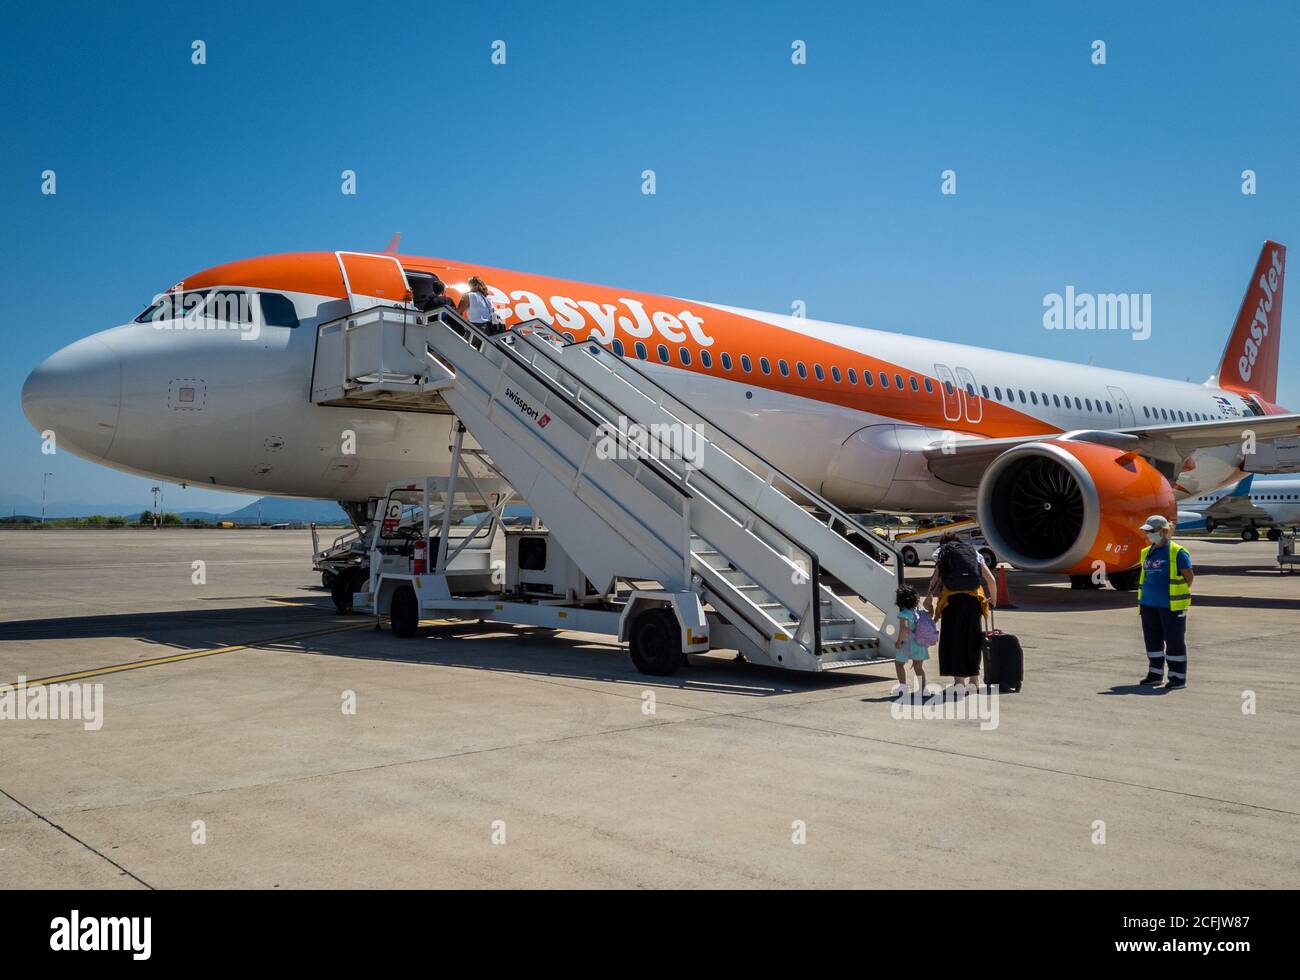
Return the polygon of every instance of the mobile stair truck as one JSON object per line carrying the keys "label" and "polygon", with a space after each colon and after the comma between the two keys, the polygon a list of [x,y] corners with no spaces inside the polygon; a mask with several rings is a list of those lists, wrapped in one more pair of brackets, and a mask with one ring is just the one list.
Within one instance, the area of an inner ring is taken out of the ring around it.
{"label": "mobile stair truck", "polygon": [[[535,319],[490,337],[447,309],[427,317],[402,306],[376,306],[319,325],[310,396],[316,404],[454,414],[458,422],[448,475],[418,478],[390,487],[384,517],[415,507],[422,516],[403,530],[401,519],[380,525],[353,607],[388,619],[395,635],[412,636],[423,618],[470,618],[608,634],[628,643],[636,668],[653,676],[673,674],[691,653],[733,649],[753,663],[800,671],[822,671],[893,659],[880,645],[893,634],[902,564],[894,547],[718,427],[634,364],[593,341],[574,341]],[[527,503],[536,517],[531,528],[502,529],[502,508],[511,499]],[[488,491],[465,465],[472,452],[499,477]],[[455,517],[478,506],[482,518],[466,533]],[[505,568],[493,567],[492,548],[505,535]],[[688,452],[654,451],[664,438]]]}

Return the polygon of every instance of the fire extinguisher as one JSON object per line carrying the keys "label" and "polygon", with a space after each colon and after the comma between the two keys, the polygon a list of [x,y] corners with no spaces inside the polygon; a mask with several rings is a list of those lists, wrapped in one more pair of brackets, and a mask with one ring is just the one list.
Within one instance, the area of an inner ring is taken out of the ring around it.
{"label": "fire extinguisher", "polygon": [[428,543],[426,539],[422,537],[415,542],[413,548],[413,555],[412,570],[413,574],[422,574],[426,572],[426,552]]}

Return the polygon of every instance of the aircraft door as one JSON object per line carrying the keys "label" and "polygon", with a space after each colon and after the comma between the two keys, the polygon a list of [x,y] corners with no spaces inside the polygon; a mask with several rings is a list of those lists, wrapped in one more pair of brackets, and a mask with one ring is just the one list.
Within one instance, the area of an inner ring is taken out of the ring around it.
{"label": "aircraft door", "polygon": [[940,384],[943,401],[943,408],[945,420],[949,422],[956,422],[962,419],[961,397],[957,390],[955,377],[949,367],[936,363],[935,368]]}
{"label": "aircraft door", "polygon": [[1114,415],[1120,428],[1126,428],[1135,426],[1135,415],[1131,403],[1123,390],[1114,386],[1108,386],[1107,390],[1114,409]]}
{"label": "aircraft door", "polygon": [[982,422],[982,398],[972,372],[968,369],[961,367],[956,367],[956,373],[962,389],[961,395],[964,401],[967,421],[974,424]]}
{"label": "aircraft door", "polygon": [[352,313],[376,306],[409,306],[410,289],[402,266],[395,255],[336,251]]}

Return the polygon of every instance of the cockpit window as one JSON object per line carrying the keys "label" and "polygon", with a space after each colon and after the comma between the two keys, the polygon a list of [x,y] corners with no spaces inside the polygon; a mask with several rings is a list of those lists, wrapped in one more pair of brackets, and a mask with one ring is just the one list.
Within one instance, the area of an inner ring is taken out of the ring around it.
{"label": "cockpit window", "polygon": [[178,293],[166,293],[159,296],[139,315],[135,318],[135,322],[146,323],[182,318],[198,308],[210,291],[205,289]]}
{"label": "cockpit window", "polygon": [[300,324],[292,301],[282,294],[261,292],[260,297],[263,323],[268,326],[278,326],[295,328]]}
{"label": "cockpit window", "polygon": [[217,290],[209,300],[203,310],[203,317],[228,323],[249,324],[253,322],[250,294],[237,290]]}

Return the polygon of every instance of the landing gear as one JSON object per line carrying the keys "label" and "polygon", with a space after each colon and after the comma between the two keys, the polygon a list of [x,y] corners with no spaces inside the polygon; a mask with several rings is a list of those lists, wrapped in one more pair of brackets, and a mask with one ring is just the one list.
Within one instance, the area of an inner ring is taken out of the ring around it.
{"label": "landing gear", "polygon": [[1260,536],[1258,531],[1253,525],[1247,527],[1242,530],[1241,535],[1243,541],[1250,542],[1258,541]]}
{"label": "landing gear", "polygon": [[413,588],[404,584],[393,593],[390,608],[390,623],[393,634],[400,638],[409,638],[415,635],[419,622],[419,601]]}
{"label": "landing gear", "polygon": [[368,577],[368,570],[358,567],[340,572],[331,584],[331,597],[339,614],[346,615],[352,613],[352,595],[363,587]]}
{"label": "landing gear", "polygon": [[630,653],[634,664],[641,673],[656,676],[671,676],[684,664],[686,659],[681,642],[681,633],[677,619],[671,609],[657,606],[637,614],[629,629]]}
{"label": "landing gear", "polygon": [[1138,588],[1140,576],[1140,568],[1135,568],[1127,570],[1108,574],[1108,580],[1114,589],[1118,591],[1132,591]]}
{"label": "landing gear", "polygon": [[1274,542],[1280,540],[1282,532],[1280,528],[1270,528],[1267,532],[1267,540]]}
{"label": "landing gear", "polygon": [[1218,525],[1216,521],[1212,518],[1207,517],[1205,520],[1206,532],[1208,534],[1212,534]]}

